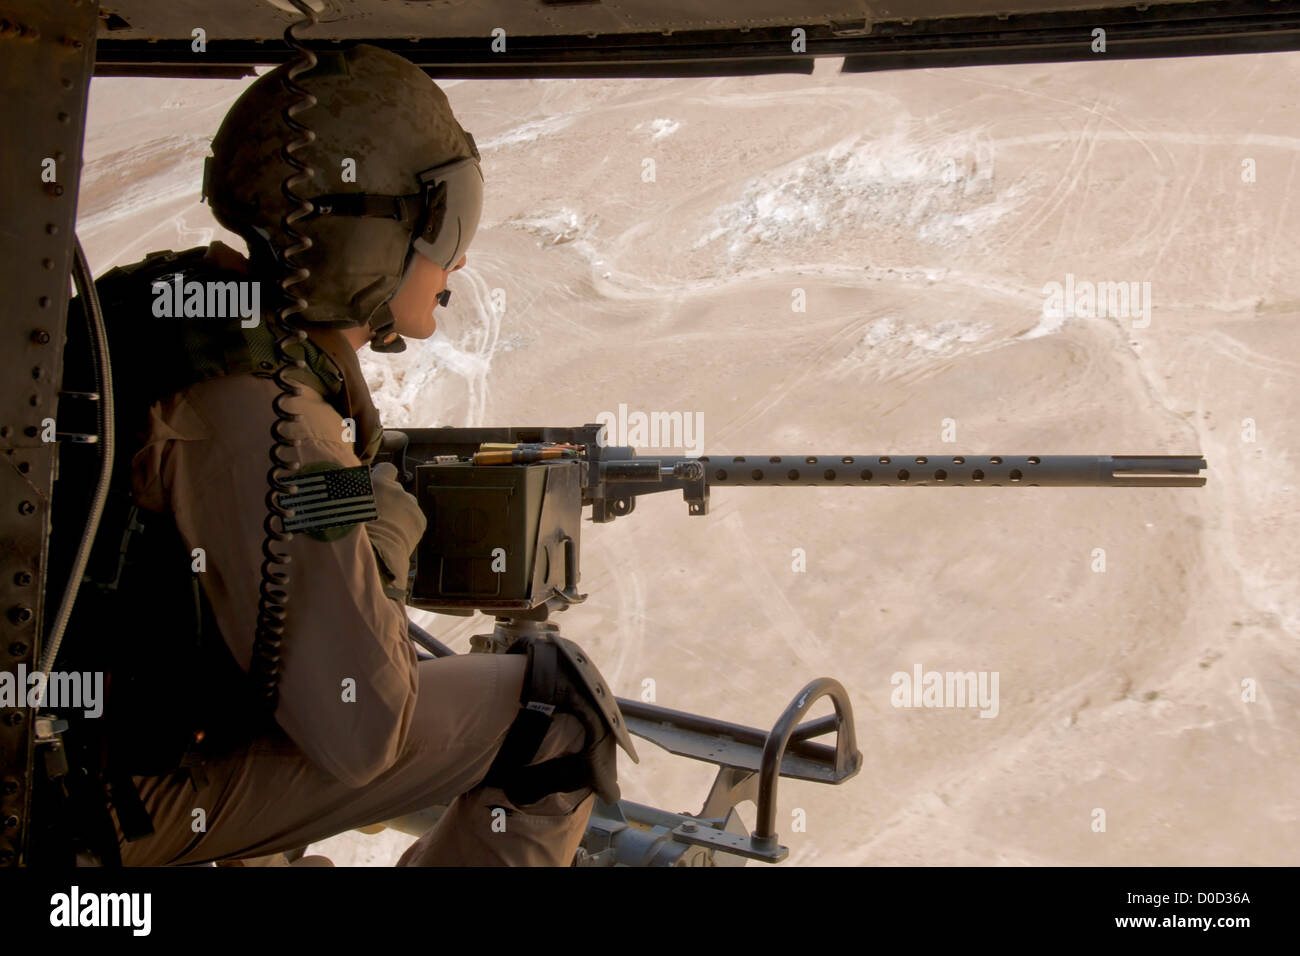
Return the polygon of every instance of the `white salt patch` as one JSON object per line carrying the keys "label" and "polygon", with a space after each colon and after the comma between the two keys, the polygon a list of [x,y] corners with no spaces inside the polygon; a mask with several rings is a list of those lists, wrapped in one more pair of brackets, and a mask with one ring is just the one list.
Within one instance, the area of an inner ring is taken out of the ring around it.
{"label": "white salt patch", "polygon": [[680,122],[661,118],[652,121],[651,126],[653,131],[652,140],[657,140],[671,135],[679,129]]}
{"label": "white salt patch", "polygon": [[693,244],[697,249],[719,240],[727,241],[726,253],[737,258],[755,244],[787,245],[814,238],[834,237],[843,232],[858,233],[865,228],[893,227],[908,230],[920,241],[943,245],[960,243],[998,223],[1019,204],[1018,189],[996,190],[991,147],[972,133],[921,146],[903,133],[874,139],[850,138],[830,148],[750,179],[741,185],[741,199],[716,208],[712,217],[713,228]]}
{"label": "white salt patch", "polygon": [[927,364],[938,358],[947,358],[965,351],[967,346],[987,336],[993,329],[989,324],[956,319],[946,319],[930,324],[907,321],[891,314],[875,320],[864,329],[856,345],[841,358],[834,370],[841,374],[859,373],[869,370],[894,374]]}
{"label": "white salt patch", "polygon": [[1058,332],[1064,325],[1069,315],[1063,310],[1052,311],[1045,308],[1037,325],[1032,329],[1016,337],[1018,339],[1033,339]]}
{"label": "white salt patch", "polygon": [[571,125],[574,117],[567,113],[530,121],[497,134],[476,144],[481,151],[534,142],[543,136],[555,133]]}
{"label": "white salt patch", "polygon": [[543,209],[532,215],[515,217],[505,220],[501,225],[521,229],[539,239],[539,245],[558,245],[573,242],[590,234],[595,222],[567,206],[553,209]]}

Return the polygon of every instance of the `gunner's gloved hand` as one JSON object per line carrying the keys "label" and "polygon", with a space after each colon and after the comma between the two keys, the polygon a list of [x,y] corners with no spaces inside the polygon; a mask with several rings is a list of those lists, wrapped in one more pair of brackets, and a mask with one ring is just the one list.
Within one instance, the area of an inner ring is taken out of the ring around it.
{"label": "gunner's gloved hand", "polygon": [[365,527],[372,546],[379,560],[387,594],[396,599],[405,600],[410,560],[426,527],[426,520],[415,498],[404,490],[398,480],[398,472],[393,464],[385,462],[374,466],[371,471],[371,480],[376,502],[377,518],[366,523]]}

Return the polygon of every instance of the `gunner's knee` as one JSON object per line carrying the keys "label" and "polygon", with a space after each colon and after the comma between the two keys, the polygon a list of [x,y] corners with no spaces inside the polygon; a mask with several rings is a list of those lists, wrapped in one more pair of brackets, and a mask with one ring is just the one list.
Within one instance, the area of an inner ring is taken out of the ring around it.
{"label": "gunner's knee", "polygon": [[549,794],[582,794],[591,789],[609,804],[618,800],[616,747],[621,745],[633,758],[637,759],[613,696],[580,647],[552,633],[522,637],[507,653],[526,655],[527,664],[517,716],[484,779],[484,784],[501,789],[515,805],[533,805]]}

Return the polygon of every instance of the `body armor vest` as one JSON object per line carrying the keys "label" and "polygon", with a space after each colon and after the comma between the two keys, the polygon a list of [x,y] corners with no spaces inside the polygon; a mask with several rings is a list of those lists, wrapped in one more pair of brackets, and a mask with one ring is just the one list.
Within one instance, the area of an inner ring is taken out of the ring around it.
{"label": "body armor vest", "polygon": [[[239,747],[257,736],[280,732],[254,701],[248,678],[229,652],[172,516],[137,508],[131,491],[130,462],[142,445],[150,405],[214,376],[247,373],[269,377],[276,370],[275,331],[267,321],[276,298],[263,294],[264,311],[255,325],[244,327],[238,315],[208,318],[169,314],[157,303],[190,283],[250,282],[234,253],[216,244],[180,253],[154,253],[138,264],[112,270],[96,282],[109,341],[117,437],[111,490],[56,665],[57,669],[106,673],[106,699],[102,717],[92,720],[70,712],[69,756],[106,787],[128,839],[152,832],[130,777],[161,775],[184,769],[200,775],[203,758]],[[287,373],[289,378],[320,393],[342,416],[356,422],[355,454],[367,464],[378,447],[382,431],[351,347],[337,332],[313,332],[313,337],[286,348],[306,364]],[[46,607],[57,607],[88,514],[98,469],[95,444],[62,441],[52,521]],[[89,334],[78,298],[70,304],[58,431],[95,433],[96,412],[89,399],[96,388]],[[261,551],[248,555],[250,573],[258,573]]]}

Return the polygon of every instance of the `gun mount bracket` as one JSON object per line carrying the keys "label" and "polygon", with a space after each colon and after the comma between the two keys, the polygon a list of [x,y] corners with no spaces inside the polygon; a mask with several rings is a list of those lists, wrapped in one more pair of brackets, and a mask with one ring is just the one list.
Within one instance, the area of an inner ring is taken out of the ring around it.
{"label": "gun mount bracket", "polygon": [[706,848],[768,863],[779,863],[788,856],[788,848],[775,843],[770,847],[757,845],[752,838],[705,825],[686,822],[671,831],[672,838],[677,842]]}
{"label": "gun mount bracket", "polygon": [[[777,842],[774,822],[777,787],[781,776],[837,785],[857,774],[863,760],[856,746],[851,705],[844,687],[830,678],[821,678],[806,685],[785,709],[769,732],[626,699],[618,699],[629,731],[677,755],[716,764],[720,771],[700,817],[721,817],[731,812],[739,801],[754,800],[758,808],[758,825],[750,836],[725,831],[691,820],[682,820],[670,829],[673,840],[768,863],[784,860],[789,851]],[[803,723],[798,722],[821,697],[831,697],[835,714]],[[812,738],[835,732],[835,746],[811,742]]]}

